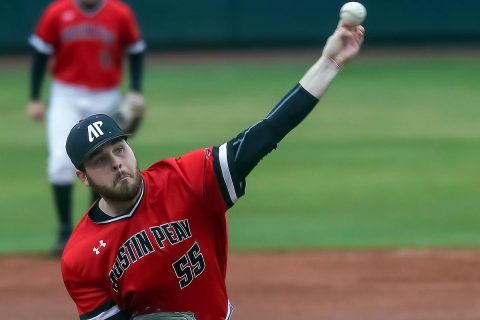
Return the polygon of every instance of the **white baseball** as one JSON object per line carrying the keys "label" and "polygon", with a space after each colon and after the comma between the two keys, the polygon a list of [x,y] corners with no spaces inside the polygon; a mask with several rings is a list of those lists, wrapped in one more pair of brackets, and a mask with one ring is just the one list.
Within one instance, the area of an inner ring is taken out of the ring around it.
{"label": "white baseball", "polygon": [[361,24],[365,20],[367,12],[365,7],[361,3],[357,2],[348,2],[343,5],[340,10],[340,18],[346,25],[351,26],[356,26]]}

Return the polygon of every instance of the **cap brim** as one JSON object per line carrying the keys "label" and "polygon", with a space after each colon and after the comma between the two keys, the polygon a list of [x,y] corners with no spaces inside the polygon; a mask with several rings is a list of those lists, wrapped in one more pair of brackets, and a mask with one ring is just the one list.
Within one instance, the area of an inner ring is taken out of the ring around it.
{"label": "cap brim", "polygon": [[90,156],[92,154],[101,147],[107,143],[115,139],[120,138],[127,138],[132,135],[131,134],[121,133],[123,134],[118,134],[110,137],[102,141],[88,151],[84,156],[80,164],[82,167],[84,164],[84,163]]}

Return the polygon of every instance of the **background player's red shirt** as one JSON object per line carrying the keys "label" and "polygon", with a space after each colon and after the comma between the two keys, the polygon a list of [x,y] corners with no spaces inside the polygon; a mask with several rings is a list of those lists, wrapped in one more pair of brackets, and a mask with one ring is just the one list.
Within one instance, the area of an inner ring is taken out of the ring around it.
{"label": "background player's red shirt", "polygon": [[132,11],[127,5],[117,0],[103,0],[99,8],[95,11],[90,13],[81,9],[75,0],[57,0],[48,7],[37,25],[35,33],[30,39],[30,43],[39,51],[48,54],[54,54],[53,77],[59,81],[92,89],[106,89],[118,86],[121,80],[122,72],[122,57],[125,49],[133,53],[144,51],[144,44],[141,39],[138,27]]}
{"label": "background player's red shirt", "polygon": [[96,223],[87,215],[82,219],[72,235],[62,257],[62,275],[67,289],[84,319],[97,316],[101,313],[113,315],[121,310],[128,312],[149,313],[161,311],[193,312],[198,319],[228,319],[231,313],[231,307],[228,301],[225,283],[227,260],[227,226],[225,213],[232,201],[226,198],[223,190],[227,183],[231,190],[238,187],[238,182],[234,180],[233,168],[228,167],[226,144],[219,148],[209,148],[195,151],[178,158],[167,159],[159,162],[142,172],[143,184],[143,194],[128,214]]}

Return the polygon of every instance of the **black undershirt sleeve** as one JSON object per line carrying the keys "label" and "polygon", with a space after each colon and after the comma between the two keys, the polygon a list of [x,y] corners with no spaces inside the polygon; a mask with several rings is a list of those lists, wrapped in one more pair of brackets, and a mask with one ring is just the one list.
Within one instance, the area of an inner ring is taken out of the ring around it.
{"label": "black undershirt sleeve", "polygon": [[130,78],[130,86],[131,90],[139,92],[143,91],[142,90],[143,69],[144,63],[144,54],[142,51],[141,53],[129,54]]}
{"label": "black undershirt sleeve", "polygon": [[[95,310],[91,312],[84,314],[80,315],[79,318],[81,320],[85,320],[93,318],[110,309],[116,305],[113,301],[107,301],[107,302],[101,305]],[[119,311],[119,312],[112,316],[107,319],[109,320],[127,320],[131,318],[131,315],[123,311]]]}
{"label": "black undershirt sleeve", "polygon": [[33,49],[31,70],[30,85],[30,100],[39,100],[40,98],[41,89],[49,56],[49,55],[45,54]]}
{"label": "black undershirt sleeve", "polygon": [[113,316],[108,318],[108,320],[127,320],[131,319],[131,315],[123,312],[121,311]]}
{"label": "black undershirt sleeve", "polygon": [[276,148],[278,143],[309,114],[318,102],[318,99],[305,90],[300,84],[297,84],[275,107],[265,118],[244,131],[230,141],[233,148],[234,161],[239,179],[245,179],[262,158]]}

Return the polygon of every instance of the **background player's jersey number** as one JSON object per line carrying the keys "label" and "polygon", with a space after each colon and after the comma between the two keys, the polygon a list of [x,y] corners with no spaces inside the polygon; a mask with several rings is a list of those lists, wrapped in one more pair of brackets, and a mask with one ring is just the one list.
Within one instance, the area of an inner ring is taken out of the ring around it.
{"label": "background player's jersey number", "polygon": [[205,262],[199,246],[196,241],[194,244],[182,257],[172,264],[174,270],[179,281],[180,288],[182,289],[189,285],[190,283],[204,271],[205,267]]}
{"label": "background player's jersey number", "polygon": [[111,68],[113,65],[113,60],[111,55],[107,49],[103,49],[100,54],[100,65],[104,68]]}

